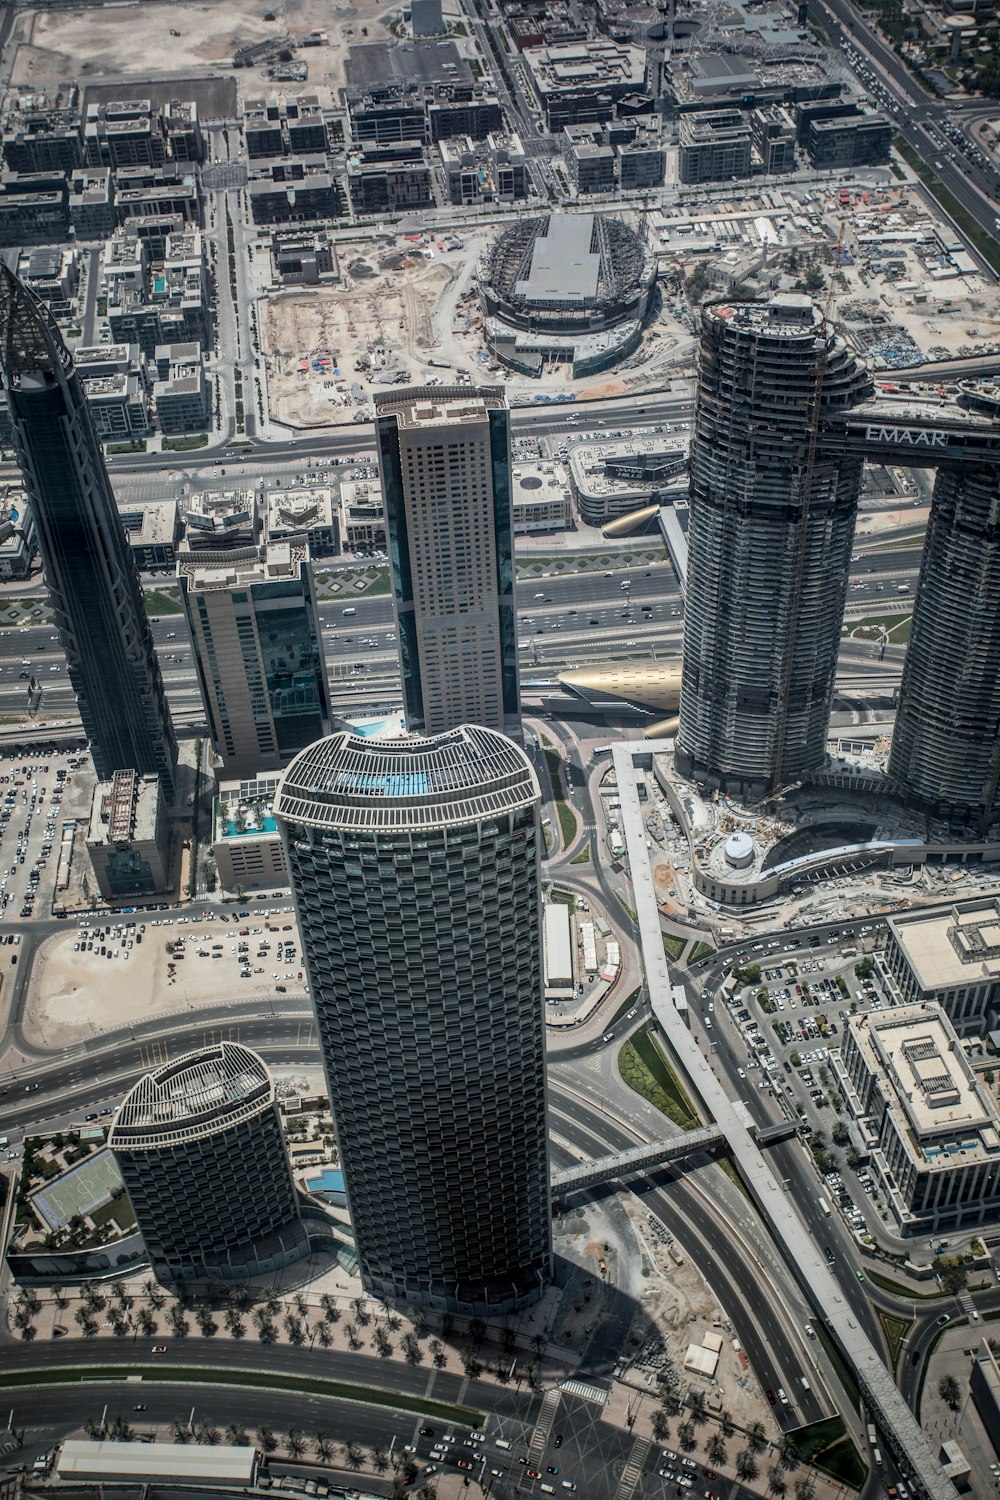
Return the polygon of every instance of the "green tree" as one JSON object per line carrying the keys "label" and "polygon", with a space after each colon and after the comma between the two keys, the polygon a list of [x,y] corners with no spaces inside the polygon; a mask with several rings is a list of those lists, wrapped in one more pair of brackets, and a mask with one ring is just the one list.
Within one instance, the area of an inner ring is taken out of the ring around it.
{"label": "green tree", "polygon": [[782,1471],[777,1465],[771,1465],[768,1471],[768,1493],[778,1496],[783,1496],[786,1491],[786,1481]]}
{"label": "green tree", "polygon": [[841,1146],[845,1146],[849,1143],[850,1137],[850,1133],[847,1124],[842,1121],[838,1121],[834,1126],[831,1133],[834,1144]]}
{"label": "green tree", "polygon": [[229,1446],[244,1446],[248,1445],[248,1436],[246,1431],[241,1422],[233,1421],[227,1427],[225,1431],[226,1441]]}
{"label": "green tree", "polygon": [[331,1323],[335,1323],[339,1320],[340,1314],[339,1310],[333,1297],[327,1293],[323,1293],[320,1298],[320,1305],[325,1319]]}
{"label": "green tree", "polygon": [[693,1423],[689,1420],[684,1420],[679,1424],[677,1434],[678,1441],[683,1448],[689,1449],[694,1446],[695,1436],[695,1431]]}
{"label": "green tree", "polygon": [[669,1416],[663,1407],[659,1406],[652,1412],[651,1424],[654,1441],[658,1443],[665,1441],[670,1429]]}
{"label": "green tree", "polygon": [[759,1420],[757,1420],[752,1423],[747,1431],[748,1442],[753,1450],[757,1451],[764,1446],[766,1436],[764,1424]]}
{"label": "green tree", "polygon": [[328,1463],[333,1454],[334,1448],[332,1443],[322,1431],[318,1431],[314,1440],[314,1446],[317,1458],[324,1463]]}
{"label": "green tree", "polygon": [[736,1459],[736,1469],[738,1477],[742,1480],[751,1481],[757,1477],[759,1470],[755,1454],[747,1448],[740,1451]]}
{"label": "green tree", "polygon": [[430,1340],[429,1349],[434,1366],[438,1369],[443,1368],[447,1361],[447,1357],[445,1351],[444,1346],[440,1339],[434,1339]]}
{"label": "green tree", "polygon": [[363,1450],[357,1442],[353,1440],[349,1440],[343,1444],[344,1459],[348,1467],[356,1469],[360,1467],[363,1459]]}
{"label": "green tree", "polygon": [[726,1459],[726,1444],[720,1432],[714,1432],[709,1438],[706,1450],[710,1464],[723,1464]]}
{"label": "green tree", "polygon": [[958,1381],[953,1374],[947,1374],[940,1379],[938,1386],[939,1395],[953,1411],[957,1411],[961,1398],[961,1389]]}
{"label": "green tree", "polygon": [[266,1423],[262,1423],[258,1428],[256,1434],[256,1439],[257,1445],[263,1453],[268,1454],[274,1451],[277,1445],[277,1441],[273,1431]]}
{"label": "green tree", "polygon": [[284,1446],[292,1458],[297,1459],[301,1457],[306,1447],[306,1440],[301,1430],[293,1426],[289,1430],[285,1439]]}
{"label": "green tree", "polygon": [[384,1447],[379,1444],[374,1444],[371,1449],[371,1459],[373,1467],[378,1474],[384,1474],[389,1465],[389,1461],[387,1453]]}

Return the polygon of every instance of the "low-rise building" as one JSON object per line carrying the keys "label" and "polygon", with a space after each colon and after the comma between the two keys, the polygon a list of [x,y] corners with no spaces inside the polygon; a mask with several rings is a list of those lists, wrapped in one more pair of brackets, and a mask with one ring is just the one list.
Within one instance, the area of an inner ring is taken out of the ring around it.
{"label": "low-rise building", "polygon": [[613,193],[617,187],[616,174],[617,159],[612,146],[595,143],[591,128],[586,125],[571,125],[564,128],[564,156],[570,176],[578,193]]}
{"label": "low-rise building", "polygon": [[386,547],[385,515],[381,486],[378,481],[352,481],[341,483],[340,500],[340,532],[345,552]]}
{"label": "low-rise building", "polygon": [[551,131],[559,131],[568,125],[608,120],[614,116],[617,102],[629,96],[644,96],[647,88],[647,59],[644,47],[619,43],[603,37],[526,49],[523,58],[533,90],[545,115],[547,128]]}
{"label": "low-rise building", "polygon": [[251,178],[247,192],[254,224],[290,223],[334,218],[339,211],[338,191],[325,154],[260,159],[251,166]]}
{"label": "low-rise building", "polygon": [[2,140],[4,161],[11,170],[23,172],[57,169],[65,173],[73,170],[82,163],[79,110],[76,106],[45,102],[33,91],[29,101],[16,96],[4,121]]}
{"label": "low-rise building", "polygon": [[30,504],[22,489],[15,487],[4,487],[0,497],[0,579],[23,579],[29,576],[36,549],[36,531]]}
{"label": "low-rise building", "polygon": [[276,279],[287,285],[315,285],[322,281],[339,281],[339,268],[334,247],[326,233],[309,231],[273,231],[271,238],[272,263]]}
{"label": "low-rise building", "polygon": [[970,1377],[970,1391],[974,1405],[996,1454],[1000,1455],[1000,1366],[990,1340],[983,1337],[972,1365]]}
{"label": "low-rise building", "polygon": [[118,501],[118,509],[137,568],[141,571],[170,568],[175,564],[179,526],[178,505],[175,498],[166,498],[143,501]]}
{"label": "low-rise building", "polygon": [[308,542],[310,557],[333,556],[340,552],[340,521],[339,508],[333,491],[329,486],[316,485],[293,490],[271,491],[267,494],[265,522],[267,542],[278,542],[295,540]]}
{"label": "low-rise building", "polygon": [[752,168],[752,133],[749,120],[739,108],[682,114],[679,129],[679,178],[682,184],[690,184],[750,177]]}
{"label": "low-rise building", "polygon": [[221,886],[230,891],[287,885],[288,877],[283,845],[272,811],[280,775],[261,773],[254,777],[219,781],[213,809],[212,850]]}
{"label": "low-rise building", "polygon": [[161,114],[149,98],[126,99],[116,101],[96,101],[88,104],[82,126],[83,158],[89,166],[118,168],[133,165],[161,165],[166,159],[166,138]]}
{"label": "low-rise building", "polygon": [[359,212],[372,213],[408,208],[425,207],[433,202],[431,171],[420,142],[410,141],[393,145],[365,146],[352,152],[348,160],[347,179],[352,206]]}
{"label": "low-rise building", "polygon": [[493,180],[494,195],[500,201],[511,201],[529,196],[529,179],[526,154],[520,137],[516,134],[505,136],[492,132],[487,139],[487,148]]}
{"label": "low-rise building", "polygon": [[570,492],[564,477],[552,463],[531,463],[515,463],[512,468],[512,493],[514,534],[519,535],[568,529],[572,524],[572,508]]}
{"label": "low-rise building", "polygon": [[683,445],[656,438],[629,438],[595,443],[574,444],[569,450],[569,471],[570,489],[581,519],[587,525],[600,526],[645,506],[659,505],[686,486],[684,478],[688,456]]}
{"label": "low-rise building", "polygon": [[241,550],[256,546],[259,540],[260,522],[257,495],[254,490],[194,492],[189,498],[183,517],[185,527],[184,548],[186,552],[212,552]]}
{"label": "low-rise building", "polygon": [[44,245],[65,242],[69,221],[68,194],[64,183],[61,189],[42,192],[0,192],[0,246]]}
{"label": "low-rise building", "polygon": [[115,192],[110,168],[79,168],[69,179],[68,207],[70,220],[79,241],[106,240],[113,232],[116,223]]}
{"label": "low-rise building", "polygon": [[1000,1119],[989,1089],[977,1081],[954,1029],[939,1005],[922,1004],[848,1018],[845,1025],[842,1056],[848,1102],[866,1134],[872,1169],[903,1233],[935,1233],[977,1225],[995,1219],[1000,1209]]}
{"label": "low-rise building", "polygon": [[144,383],[138,375],[122,373],[88,378],[81,381],[98,435],[104,440],[127,439],[143,436],[150,430],[148,396]]}
{"label": "low-rise building", "polygon": [[811,104],[801,105],[797,111],[799,138],[814,169],[851,168],[888,162],[892,143],[893,122],[867,104]]}
{"label": "low-rise building", "polygon": [[983,1034],[995,1027],[1000,1006],[1000,900],[986,898],[938,908],[917,910],[889,916],[887,923],[888,940],[882,963],[895,998],[904,1003],[932,1003],[940,1005],[960,1036]]}
{"label": "low-rise building", "polygon": [[156,775],[143,776],[131,769],[115,771],[110,780],[96,783],[86,843],[98,886],[105,901],[116,902],[125,897],[163,893],[171,889],[170,833],[165,798]]}
{"label": "low-rise building", "polygon": [[153,400],[157,424],[164,435],[176,435],[210,429],[212,421],[212,397],[211,386],[206,376],[201,348],[196,342],[176,345],[158,345],[153,352],[158,375],[153,388]]}

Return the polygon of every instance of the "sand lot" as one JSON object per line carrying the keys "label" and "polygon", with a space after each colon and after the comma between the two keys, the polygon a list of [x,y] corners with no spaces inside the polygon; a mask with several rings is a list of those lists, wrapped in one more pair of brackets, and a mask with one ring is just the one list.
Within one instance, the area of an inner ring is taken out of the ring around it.
{"label": "sand lot", "polygon": [[[344,50],[353,42],[375,42],[389,35],[381,13],[391,20],[394,11],[377,0],[359,0],[358,4],[331,5],[319,0],[235,0],[223,6],[185,3],[153,3],[147,0],[140,6],[41,12],[34,17],[29,41],[21,44],[12,74],[12,84],[30,85],[72,78],[115,77],[157,78],[207,69],[229,71],[235,50],[271,37],[298,36],[314,30],[327,31],[330,46],[300,49],[296,55],[309,65],[306,87],[328,105],[344,82]],[[236,75],[244,98],[274,87],[263,68],[241,69]]]}
{"label": "sand lot", "polygon": [[[201,1006],[237,1003],[274,996],[276,983],[284,984],[288,995],[304,995],[299,956],[291,963],[276,959],[277,940],[294,941],[296,956],[300,951],[293,912],[281,912],[269,918],[255,912],[244,924],[192,920],[157,928],[148,923],[139,943],[124,956],[109,959],[96,953],[73,949],[79,934],[73,929],[50,938],[39,951],[34,963],[25,1012],[25,1035],[33,1045],[56,1049],[158,1015],[195,1010]],[[235,947],[241,925],[250,928],[250,964],[264,972],[241,980]],[[176,945],[183,937],[184,959],[168,954],[167,943]],[[198,950],[212,952],[212,944],[222,944],[221,958],[198,957]],[[256,957],[257,948],[266,941],[270,945],[267,957]],[[113,938],[111,948],[122,946]]]}
{"label": "sand lot", "polygon": [[[439,298],[458,268],[440,260],[428,261],[422,257],[393,255],[398,270],[369,277],[348,275],[344,287],[318,288],[263,300],[258,304],[262,346],[268,358],[268,388],[272,416],[296,426],[323,425],[349,413],[337,397],[332,369],[339,369],[347,385],[361,384],[366,396],[383,387],[371,384],[358,369],[358,356],[366,356],[384,368],[413,367],[418,375],[435,344],[431,319]],[[300,370],[300,362],[327,353],[333,362],[330,370]],[[371,254],[363,263],[368,266],[375,258]],[[351,263],[359,268],[361,257]]]}

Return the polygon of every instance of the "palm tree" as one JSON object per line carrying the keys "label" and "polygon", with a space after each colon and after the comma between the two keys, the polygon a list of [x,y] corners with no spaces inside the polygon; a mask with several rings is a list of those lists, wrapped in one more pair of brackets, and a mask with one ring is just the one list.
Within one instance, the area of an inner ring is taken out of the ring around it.
{"label": "palm tree", "polygon": [[354,1323],[349,1321],[345,1326],[344,1331],[351,1349],[354,1350],[360,1346],[360,1340],[357,1328]]}
{"label": "palm tree", "polygon": [[318,1324],[315,1335],[320,1346],[324,1348],[329,1348],[332,1342],[332,1336],[326,1322]]}
{"label": "palm tree", "polygon": [[265,1293],[263,1301],[269,1313],[274,1314],[280,1309],[281,1304],[281,1300],[274,1288],[270,1287]]}
{"label": "palm tree", "polygon": [[226,1440],[228,1445],[233,1446],[243,1446],[248,1445],[248,1436],[246,1431],[241,1423],[234,1421],[229,1423],[225,1431]]}
{"label": "palm tree", "polygon": [[171,1422],[172,1437],[174,1441],[178,1443],[186,1443],[190,1435],[189,1423],[186,1418],[176,1417]]}
{"label": "palm tree", "polygon": [[693,1423],[689,1420],[685,1420],[678,1426],[678,1441],[683,1448],[690,1448],[694,1446],[695,1433]]}
{"label": "palm tree", "polygon": [[64,1289],[60,1284],[54,1284],[50,1289],[54,1301],[57,1308],[62,1309],[66,1307],[66,1297],[63,1295]]}
{"label": "palm tree", "polygon": [[734,1424],[732,1416],[726,1407],[720,1413],[719,1420],[720,1430],[724,1438],[729,1438],[733,1435],[734,1429]]}
{"label": "palm tree", "polygon": [[402,1336],[401,1345],[407,1363],[414,1365],[418,1364],[422,1357],[422,1352],[416,1335],[411,1329]]}
{"label": "palm tree", "polygon": [[362,1296],[358,1296],[352,1299],[351,1306],[358,1323],[363,1327],[367,1326],[370,1320],[365,1300]]}
{"label": "palm tree", "polygon": [[285,1316],[282,1323],[282,1327],[290,1341],[295,1344],[301,1344],[303,1336],[301,1320],[293,1314],[289,1312]]}
{"label": "palm tree", "polygon": [[352,1468],[356,1468],[360,1467],[363,1457],[363,1451],[360,1445],[354,1440],[348,1440],[343,1446],[345,1460],[348,1466]]}
{"label": "palm tree", "polygon": [[143,1290],[151,1307],[158,1310],[163,1301],[163,1294],[159,1285],[153,1278],[149,1278],[143,1284]]}
{"label": "palm tree", "polygon": [[204,1307],[199,1307],[195,1315],[196,1321],[203,1336],[206,1337],[212,1337],[217,1331],[217,1325],[209,1309]]}
{"label": "palm tree", "polygon": [[725,1462],[726,1456],[726,1445],[720,1433],[716,1432],[711,1435],[707,1445],[707,1456],[711,1464],[721,1464]]}
{"label": "palm tree", "polygon": [[333,1297],[327,1293],[323,1293],[320,1298],[320,1306],[327,1321],[331,1323],[335,1323],[339,1320],[340,1314],[339,1310]]}
{"label": "palm tree", "polygon": [[84,1424],[85,1430],[89,1439],[95,1439],[102,1430],[103,1430],[93,1415],[88,1415]]}
{"label": "palm tree", "polygon": [[389,1461],[385,1450],[380,1444],[374,1444],[371,1449],[371,1456],[372,1464],[377,1473],[381,1474],[385,1472],[388,1467]]}
{"label": "palm tree", "polygon": [[224,1312],[224,1320],[227,1330],[232,1337],[238,1339],[243,1336],[244,1330],[243,1313],[235,1306],[229,1305]]}
{"label": "palm tree", "polygon": [[768,1471],[768,1493],[780,1496],[784,1496],[786,1489],[786,1482],[783,1474],[781,1470],[778,1466],[772,1465]]}
{"label": "palm tree", "polygon": [[385,1329],[382,1325],[377,1325],[374,1330],[373,1337],[373,1343],[380,1357],[387,1358],[392,1352],[393,1346]]}
{"label": "palm tree", "polygon": [[697,1424],[705,1420],[705,1400],[703,1392],[696,1390],[690,1393],[689,1398],[689,1404],[691,1411],[693,1421]]}
{"label": "palm tree", "polygon": [[276,1447],[276,1440],[273,1432],[266,1423],[262,1423],[258,1428],[256,1434],[256,1442],[258,1447],[265,1453],[270,1453]]}
{"label": "palm tree", "polygon": [[438,1369],[443,1368],[446,1362],[446,1357],[444,1346],[440,1340],[435,1338],[431,1340],[429,1348],[434,1366]]}
{"label": "palm tree", "polygon": [[207,1420],[202,1420],[198,1426],[196,1434],[196,1441],[200,1444],[213,1446],[217,1444],[219,1440],[219,1433],[217,1428]]}
{"label": "palm tree", "polygon": [[410,1319],[414,1332],[418,1338],[425,1336],[428,1330],[429,1325],[425,1311],[419,1307],[415,1307],[410,1312]]}
{"label": "palm tree", "polygon": [[753,1452],[748,1448],[739,1451],[736,1461],[736,1468],[739,1479],[751,1481],[757,1477],[759,1471],[757,1462]]}
{"label": "palm tree", "polygon": [[306,1440],[301,1430],[296,1427],[290,1427],[285,1442],[285,1446],[289,1454],[296,1459],[300,1458],[306,1447]]}
{"label": "palm tree", "polygon": [[140,1332],[147,1338],[155,1333],[158,1325],[150,1309],[143,1305],[136,1311],[135,1321]]}
{"label": "palm tree", "polygon": [[484,1320],[479,1317],[473,1317],[470,1321],[468,1329],[469,1337],[474,1346],[478,1348],[485,1337],[487,1330],[487,1326]]}
{"label": "palm tree", "polygon": [[316,1435],[314,1443],[317,1458],[322,1462],[327,1463],[333,1455],[333,1445],[323,1432],[319,1431]]}
{"label": "palm tree", "polygon": [[297,1292],[293,1298],[294,1304],[298,1313],[302,1318],[306,1318],[308,1314],[308,1304],[303,1292]]}
{"label": "palm tree", "polygon": [[815,1479],[810,1475],[797,1481],[794,1488],[795,1500],[812,1500],[815,1493]]}
{"label": "palm tree", "polygon": [[764,1425],[760,1420],[756,1420],[751,1425],[747,1431],[747,1436],[750,1447],[753,1451],[757,1451],[764,1445],[765,1439],[765,1430]]}
{"label": "palm tree", "polygon": [[654,1409],[651,1420],[652,1430],[654,1441],[658,1443],[663,1441],[669,1433],[669,1419],[665,1410],[661,1406]]}
{"label": "palm tree", "polygon": [[482,1370],[482,1364],[474,1352],[469,1349],[463,1349],[460,1353],[460,1359],[464,1370],[467,1376],[474,1378],[480,1374]]}

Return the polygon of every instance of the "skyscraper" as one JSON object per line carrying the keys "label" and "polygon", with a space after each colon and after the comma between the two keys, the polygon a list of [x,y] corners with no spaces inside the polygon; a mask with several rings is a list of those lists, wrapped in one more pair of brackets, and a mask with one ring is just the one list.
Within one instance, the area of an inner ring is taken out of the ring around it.
{"label": "skyscraper", "polygon": [[24,484],[31,501],[48,593],[98,778],[104,780],[121,768],[160,776],[166,786],[171,786],[177,748],[136,570],[117,509],[99,440],[69,353],[47,308],[5,267],[0,267],[0,362]]}
{"label": "skyscraper", "polygon": [[393,392],[376,398],[376,429],[389,544],[407,729],[435,735],[462,723],[474,723],[520,736],[515,610],[509,419],[502,389],[453,386]]}
{"label": "skyscraper", "polygon": [[341,732],[300,753],[283,775],[274,806],[283,833],[364,1285],[374,1294],[473,1314],[512,1310],[537,1298],[551,1267],[551,1239],[541,951],[539,788],[524,752],[504,735],[476,726],[459,726],[440,736],[375,742]]}
{"label": "skyscraper", "polygon": [[309,1253],[277,1109],[273,1080],[259,1056],[242,1045],[223,1041],[166,1063],[140,1079],[123,1101],[108,1135],[155,1273],[163,1281],[227,1278],[271,1270]]}
{"label": "skyscraper", "polygon": [[997,810],[1000,791],[1000,492],[996,467],[942,465],[935,482],[887,772],[914,802],[947,817],[985,821]]}
{"label": "skyscraper", "polygon": [[758,795],[801,777],[823,763],[863,459],[823,453],[820,420],[861,402],[871,389],[867,374],[807,296],[782,295],[760,304],[714,305],[703,308],[696,417],[690,459],[690,516],[683,661],[676,763],[681,774],[746,795]]}
{"label": "skyscraper", "polygon": [[284,766],[297,752],[331,729],[329,698],[308,546],[301,542],[284,542],[227,554],[223,558],[187,552],[178,557],[177,571],[214,749],[228,777],[248,777]]}

